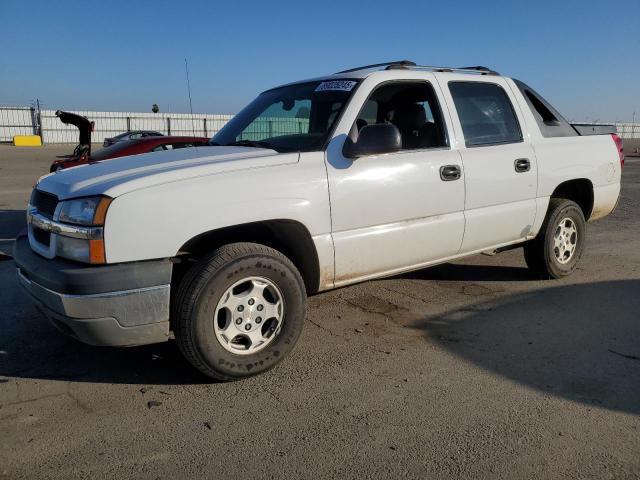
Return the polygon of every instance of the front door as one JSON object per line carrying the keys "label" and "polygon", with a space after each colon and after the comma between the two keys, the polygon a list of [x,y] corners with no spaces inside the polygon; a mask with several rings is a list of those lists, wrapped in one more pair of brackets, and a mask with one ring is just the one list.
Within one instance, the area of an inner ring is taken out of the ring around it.
{"label": "front door", "polygon": [[[354,96],[352,103],[363,106],[358,114],[352,113],[350,118],[344,118],[327,150],[327,162],[331,207],[332,231],[335,249],[336,286],[383,273],[394,273],[458,254],[464,231],[465,174],[459,152],[451,149],[448,143],[447,128],[437,95],[428,73],[422,73],[424,79],[407,81],[392,81],[374,85],[365,80]],[[403,148],[397,153],[367,156],[352,160],[342,156],[342,148],[346,135],[356,136],[359,129],[374,123],[394,123],[402,134]]]}

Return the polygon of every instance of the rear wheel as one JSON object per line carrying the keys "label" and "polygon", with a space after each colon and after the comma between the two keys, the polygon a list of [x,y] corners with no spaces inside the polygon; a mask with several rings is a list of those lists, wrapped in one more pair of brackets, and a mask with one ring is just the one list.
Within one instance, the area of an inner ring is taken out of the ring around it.
{"label": "rear wheel", "polygon": [[566,199],[552,198],[549,204],[547,215],[538,235],[535,239],[525,244],[524,249],[525,260],[530,270],[540,277],[545,279],[558,278],[569,275],[574,271],[583,252],[586,229],[586,224],[583,213],[579,206],[574,202]]}
{"label": "rear wheel", "polygon": [[262,245],[250,243],[237,243],[221,247],[195,265],[182,280],[175,300],[173,309],[174,331],[179,348],[189,362],[206,375],[219,380],[233,380],[261,373],[273,367],[292,350],[302,330],[306,313],[306,293],[302,278],[290,260],[278,251]]}

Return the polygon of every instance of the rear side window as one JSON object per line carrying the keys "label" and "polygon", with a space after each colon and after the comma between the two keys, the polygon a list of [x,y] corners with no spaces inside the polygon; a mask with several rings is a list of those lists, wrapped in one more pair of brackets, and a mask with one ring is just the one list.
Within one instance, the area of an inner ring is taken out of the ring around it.
{"label": "rear side window", "polygon": [[543,98],[536,92],[521,81],[514,80],[514,82],[524,97],[528,105],[531,110],[541,132],[544,137],[555,137],[576,136],[578,135],[574,128]]}
{"label": "rear side window", "polygon": [[490,83],[476,82],[450,82],[449,87],[462,127],[466,146],[471,147],[519,142],[522,141],[522,134],[512,104],[503,89],[498,85]]}

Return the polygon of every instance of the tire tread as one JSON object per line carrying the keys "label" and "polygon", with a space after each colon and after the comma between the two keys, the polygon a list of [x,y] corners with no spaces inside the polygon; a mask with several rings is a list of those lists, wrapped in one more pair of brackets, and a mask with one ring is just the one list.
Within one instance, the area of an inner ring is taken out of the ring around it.
{"label": "tire tread", "polygon": [[225,245],[203,257],[193,266],[189,269],[181,281],[174,302],[172,316],[175,320],[174,325],[174,332],[179,350],[191,364],[206,375],[220,381],[231,381],[237,378],[225,375],[211,368],[201,357],[196,347],[196,342],[193,336],[193,322],[192,311],[200,291],[220,269],[227,266],[237,260],[244,259],[251,256],[272,257],[286,264],[297,276],[297,280],[304,292],[304,283],[297,269],[290,259],[280,252],[270,247],[261,244],[246,242],[239,242]]}
{"label": "tire tread", "polygon": [[[528,242],[524,246],[524,251],[525,261],[529,269],[539,278],[544,280],[561,278],[563,276],[569,275],[574,270],[564,273],[554,272],[550,267],[551,260],[545,247],[550,221],[555,218],[558,212],[568,207],[573,207],[582,213],[582,209],[573,201],[565,198],[555,197],[550,199],[547,213],[536,238]],[[583,251],[579,251],[576,264],[580,257]],[[584,223],[584,218],[582,215],[582,220]]]}

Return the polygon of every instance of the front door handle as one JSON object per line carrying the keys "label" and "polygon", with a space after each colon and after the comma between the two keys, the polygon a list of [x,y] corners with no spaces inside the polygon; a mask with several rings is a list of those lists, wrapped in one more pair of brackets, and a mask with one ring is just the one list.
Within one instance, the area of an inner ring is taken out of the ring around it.
{"label": "front door handle", "polygon": [[440,168],[440,176],[441,180],[446,181],[452,181],[457,180],[461,178],[461,169],[459,165],[445,165]]}
{"label": "front door handle", "polygon": [[530,160],[526,158],[519,158],[514,161],[515,171],[519,173],[523,173],[529,171],[531,167],[530,162]]}

